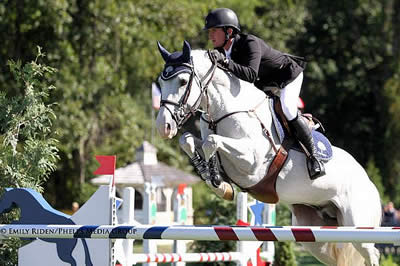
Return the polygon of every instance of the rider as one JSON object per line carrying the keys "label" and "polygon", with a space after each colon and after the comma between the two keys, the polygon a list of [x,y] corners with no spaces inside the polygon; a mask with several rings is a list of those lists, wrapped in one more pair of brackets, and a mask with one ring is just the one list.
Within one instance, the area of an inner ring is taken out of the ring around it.
{"label": "rider", "polygon": [[303,71],[306,63],[299,58],[279,51],[272,48],[261,39],[253,35],[240,33],[240,27],[238,18],[234,11],[227,8],[218,8],[211,11],[206,17],[204,30],[208,30],[208,38],[212,43],[215,50],[211,51],[211,57],[217,62],[219,66],[231,72],[241,79],[252,83],[261,90],[265,91],[267,87],[276,86],[281,89],[280,94],[280,100],[284,114],[294,131],[297,138],[305,147],[310,155],[308,158],[308,169],[312,180],[325,174],[325,170],[323,164],[316,157],[317,152],[308,123],[301,115],[298,115],[297,103],[300,92],[303,79]]}

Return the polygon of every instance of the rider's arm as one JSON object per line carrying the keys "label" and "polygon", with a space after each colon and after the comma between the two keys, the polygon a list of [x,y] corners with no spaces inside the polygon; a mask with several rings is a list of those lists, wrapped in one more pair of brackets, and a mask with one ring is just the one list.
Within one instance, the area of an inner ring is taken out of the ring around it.
{"label": "rider's arm", "polygon": [[227,69],[237,76],[239,78],[248,82],[253,83],[257,80],[259,67],[261,59],[261,50],[258,43],[255,39],[247,39],[245,43],[239,47],[239,52],[240,60],[229,60],[229,63],[227,65]]}

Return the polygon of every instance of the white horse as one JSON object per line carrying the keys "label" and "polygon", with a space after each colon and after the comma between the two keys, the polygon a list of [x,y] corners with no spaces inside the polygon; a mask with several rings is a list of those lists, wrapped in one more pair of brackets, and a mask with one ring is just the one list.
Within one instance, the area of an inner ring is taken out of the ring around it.
{"label": "white horse", "polygon": [[[157,128],[162,138],[173,138],[190,113],[199,109],[204,111],[200,124],[202,139],[198,139],[189,133],[184,133],[180,139],[181,148],[192,158],[196,149],[201,151],[207,162],[218,151],[221,166],[232,182],[244,189],[254,186],[263,178],[275,154],[274,145],[280,146],[271,116],[271,112],[264,93],[252,84],[238,79],[237,77],[214,66],[205,50],[191,50],[190,46],[185,40],[182,52],[170,53],[159,44],[159,49],[166,63],[164,70],[159,80],[162,93],[161,106],[157,118]],[[288,158],[276,180],[276,190],[281,202],[288,204],[292,208],[292,225],[315,226],[329,225],[375,227],[380,226],[381,210],[379,193],[360,164],[348,152],[333,146],[333,158],[325,164],[327,174],[312,181],[309,177],[306,165],[306,156],[301,152],[290,150]],[[302,243],[317,259],[328,265],[379,265],[379,252],[372,243],[309,243]],[[230,185],[224,181],[217,189],[207,180],[208,185],[221,196],[225,194]],[[209,121],[215,121],[223,117],[217,124],[215,130],[209,129]],[[266,135],[271,134],[270,141]],[[254,197],[260,199],[259,195]]]}

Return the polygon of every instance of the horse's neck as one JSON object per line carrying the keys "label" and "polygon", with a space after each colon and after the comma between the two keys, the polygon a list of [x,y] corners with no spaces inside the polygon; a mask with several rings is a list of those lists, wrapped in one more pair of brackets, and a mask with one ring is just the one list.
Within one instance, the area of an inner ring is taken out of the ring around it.
{"label": "horse's neck", "polygon": [[[214,73],[207,89],[206,93],[203,94],[201,101],[201,108],[204,111],[214,119],[215,119],[229,113],[239,111],[245,111],[256,108],[266,97],[264,93],[258,89],[252,84],[241,80],[232,74],[225,72],[219,68],[217,68]],[[202,50],[193,50],[192,53],[194,64],[201,78],[202,78],[208,73],[212,66],[210,61],[206,55],[206,51]],[[205,79],[208,80],[209,77]]]}
{"label": "horse's neck", "polygon": [[251,84],[240,80],[231,74],[223,72],[219,68],[216,72],[214,77],[207,90],[207,94],[204,95],[202,101],[202,107],[212,118],[216,119],[226,114],[238,111],[247,111],[252,109],[262,102],[266,95]]}

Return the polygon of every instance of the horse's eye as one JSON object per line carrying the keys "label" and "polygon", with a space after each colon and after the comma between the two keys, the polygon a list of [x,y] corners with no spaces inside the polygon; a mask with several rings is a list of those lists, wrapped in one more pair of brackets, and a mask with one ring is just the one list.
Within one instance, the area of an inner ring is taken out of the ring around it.
{"label": "horse's eye", "polygon": [[183,79],[180,80],[180,85],[183,86],[187,85],[188,81],[187,83],[187,80]]}

